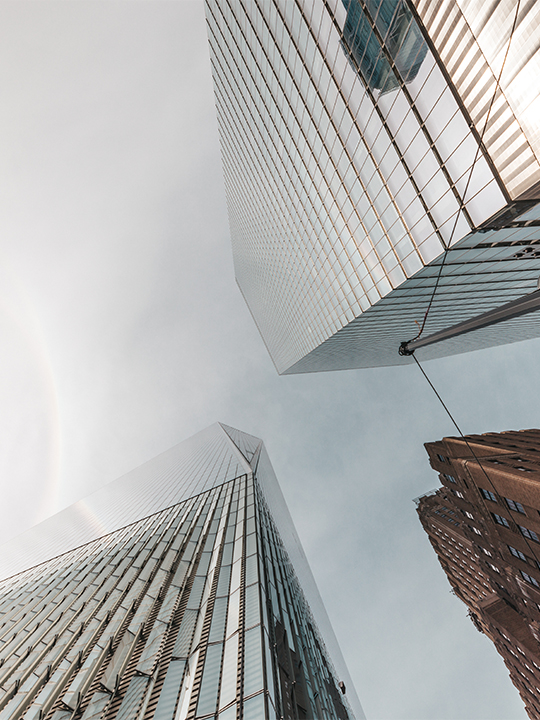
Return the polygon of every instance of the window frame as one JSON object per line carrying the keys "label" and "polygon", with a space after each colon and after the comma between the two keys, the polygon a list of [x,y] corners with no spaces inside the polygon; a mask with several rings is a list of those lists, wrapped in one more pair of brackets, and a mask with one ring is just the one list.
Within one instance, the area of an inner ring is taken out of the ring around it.
{"label": "window frame", "polygon": [[535,531],[531,530],[530,529],[520,525],[518,525],[519,528],[522,535],[527,538],[533,541],[533,542],[540,543],[540,539]]}
{"label": "window frame", "polygon": [[508,508],[512,511],[525,515],[527,514],[524,509],[523,505],[517,501],[515,501],[509,498],[505,497],[504,499]]}
{"label": "window frame", "polygon": [[495,523],[496,524],[503,527],[510,529],[510,523],[508,519],[496,513],[491,513],[492,516]]}
{"label": "window frame", "polygon": [[484,499],[493,502],[497,503],[498,501],[496,495],[492,491],[484,489],[485,488],[479,488],[480,491]]}

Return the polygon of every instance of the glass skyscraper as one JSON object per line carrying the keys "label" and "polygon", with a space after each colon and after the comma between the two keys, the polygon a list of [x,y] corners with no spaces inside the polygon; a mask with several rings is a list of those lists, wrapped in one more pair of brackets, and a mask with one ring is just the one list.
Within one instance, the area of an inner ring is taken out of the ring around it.
{"label": "glass skyscraper", "polygon": [[189,720],[197,718],[232,720],[294,719],[345,720],[364,718],[262,442],[257,438],[217,423],[0,547],[0,701],[0,720]]}
{"label": "glass skyscraper", "polygon": [[[514,1],[492,4],[471,0],[206,0],[207,20],[236,276],[241,290],[280,374],[398,364],[398,345],[418,334],[444,256],[440,284],[424,331],[428,335],[535,290],[540,270],[540,93],[540,5]],[[540,335],[537,313],[421,350],[421,357],[434,357]]]}

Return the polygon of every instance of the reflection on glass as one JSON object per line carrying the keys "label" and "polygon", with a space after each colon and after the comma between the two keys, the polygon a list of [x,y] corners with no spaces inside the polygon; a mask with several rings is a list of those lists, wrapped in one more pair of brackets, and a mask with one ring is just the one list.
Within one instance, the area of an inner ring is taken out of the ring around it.
{"label": "reflection on glass", "polygon": [[407,5],[403,0],[368,0],[365,4],[358,0],[341,0],[348,11],[343,32],[342,44],[352,63],[358,70],[367,86],[373,90],[380,90],[382,94],[398,87],[400,83],[393,70],[392,63],[404,82],[411,82],[415,78],[426,55],[427,47]]}

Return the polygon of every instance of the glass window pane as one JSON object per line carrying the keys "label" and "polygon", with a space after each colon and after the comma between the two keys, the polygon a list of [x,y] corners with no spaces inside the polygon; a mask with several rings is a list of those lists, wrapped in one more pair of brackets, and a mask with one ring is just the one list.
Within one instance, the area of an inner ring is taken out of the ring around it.
{"label": "glass window pane", "polygon": [[255,697],[251,698],[244,703],[243,720],[262,720],[266,717],[264,705],[264,695],[260,694]]}
{"label": "glass window pane", "polygon": [[[216,595],[219,596],[228,594],[230,577],[231,571],[231,565],[222,566],[220,572],[220,573]],[[230,546],[232,550],[232,543]],[[232,551],[231,554],[232,557]]]}
{"label": "glass window pane", "polygon": [[217,598],[214,605],[212,623],[208,641],[209,643],[222,641],[225,629],[225,625],[227,609],[228,598],[223,597],[221,598]]}
{"label": "glass window pane", "polygon": [[[108,703],[111,697],[108,693],[96,692],[92,698],[81,719],[82,720],[98,720],[101,716],[104,709]],[[120,712],[117,717],[120,718]]]}
{"label": "glass window pane", "polygon": [[244,649],[245,655],[244,678],[244,687],[243,689],[244,695],[249,695],[263,688],[263,673],[262,654],[261,629],[259,625],[245,633],[245,645]]}
{"label": "glass window pane", "polygon": [[245,564],[245,584],[250,585],[258,580],[258,559],[256,554],[247,558]]}
{"label": "glass window pane", "polygon": [[116,720],[131,720],[136,717],[136,713],[139,707],[146,689],[149,679],[145,677],[134,676],[131,681],[125,696],[123,700],[117,715]]}
{"label": "glass window pane", "polygon": [[179,631],[174,649],[173,650],[173,657],[179,658],[186,657],[188,656],[194,629],[198,613],[196,610],[192,610],[186,609]]}
{"label": "glass window pane", "polygon": [[256,584],[246,588],[245,593],[245,627],[248,628],[259,623],[260,622],[259,601],[259,588],[258,584]]}
{"label": "glass window pane", "polygon": [[240,590],[238,590],[230,596],[226,635],[227,639],[231,635],[238,629],[239,617],[239,604]]}
{"label": "glass window pane", "polygon": [[170,663],[154,716],[154,720],[172,720],[174,713],[182,679],[185,665],[185,660],[174,660]]}
{"label": "glass window pane", "polygon": [[225,649],[223,661],[223,669],[222,674],[220,700],[219,704],[221,708],[232,702],[236,697],[237,674],[238,658],[238,633],[225,643]]}
{"label": "glass window pane", "polygon": [[223,646],[221,643],[217,645],[210,645],[207,650],[202,681],[199,695],[197,711],[197,715],[204,715],[215,711],[217,703],[218,688],[221,665],[221,659]]}
{"label": "glass window pane", "polygon": [[236,720],[237,710],[237,705],[235,704],[226,710],[220,713],[219,716],[219,720]]}

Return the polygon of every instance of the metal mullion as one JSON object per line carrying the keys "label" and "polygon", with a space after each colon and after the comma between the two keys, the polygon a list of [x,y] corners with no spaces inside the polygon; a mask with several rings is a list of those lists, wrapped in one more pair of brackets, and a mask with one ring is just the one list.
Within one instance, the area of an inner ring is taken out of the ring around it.
{"label": "metal mullion", "polygon": [[[0,701],[0,710],[4,708],[7,704],[17,693],[19,686],[23,684],[41,664],[48,654],[55,646],[60,635],[66,631],[71,624],[83,610],[85,606],[82,606],[65,626],[49,641],[44,649],[29,667],[28,666],[24,672],[12,688],[8,690],[6,694]],[[50,676],[62,662],[82,632],[82,624],[79,630],[74,632],[72,637],[64,647],[63,653],[50,664],[46,680],[42,682],[43,673],[34,684],[25,697],[24,703],[26,708],[31,703],[41,688],[47,681]],[[93,637],[96,637],[100,629],[102,630],[108,620],[106,617],[97,629]],[[26,659],[27,655],[22,659]]]}
{"label": "metal mullion", "polygon": [[[257,574],[258,578],[256,583],[257,589],[259,616],[259,624],[261,636],[262,659],[263,679],[263,692],[265,696],[265,708],[270,707],[268,697],[269,689],[268,691],[269,684],[268,680],[269,672],[266,661],[266,633],[264,623],[264,614],[262,606],[261,583],[260,569],[262,564],[258,559],[262,555],[261,548],[261,532],[259,502],[259,486],[254,473],[252,477],[254,516],[256,547],[255,555],[257,564]],[[245,551],[244,553],[244,564],[245,562]],[[274,672],[269,674],[273,676]]]}
{"label": "metal mullion", "polygon": [[[222,649],[221,659],[218,682],[217,685],[216,712],[219,712],[221,699],[221,686],[224,666],[225,648],[225,644],[227,640],[226,631],[229,613],[230,587],[230,576],[229,578],[229,586],[227,594],[227,602],[222,641],[221,639]],[[227,516],[222,537],[217,566],[221,571],[221,566],[226,536],[230,521],[231,515],[231,511],[232,497],[239,484],[239,479],[235,479],[235,484],[232,490],[229,494],[227,510]],[[215,600],[220,573],[216,571],[212,591]],[[235,527],[238,520],[238,514],[236,514]],[[237,703],[238,693],[233,703]],[[238,507],[235,512],[238,513]]]}
{"label": "metal mullion", "polygon": [[[44,599],[56,588],[54,588],[46,594],[44,598],[38,598],[33,606],[29,607],[25,615],[25,616],[30,612],[34,612],[34,608],[39,604],[43,604],[33,617],[28,618],[27,622],[21,627],[18,626],[22,618],[16,619],[12,619],[6,618],[6,622],[8,621],[14,623],[9,627],[8,627],[0,638],[3,638],[12,633],[17,627],[17,634],[33,621],[43,612],[47,610],[47,603]],[[42,624],[47,618],[56,608],[52,608],[38,624]],[[49,602],[62,593],[62,590],[58,590]],[[5,648],[9,646],[10,641],[8,640],[2,648],[2,655]],[[24,608],[21,608],[15,617],[20,614]]]}
{"label": "metal mullion", "polygon": [[[244,680],[245,658],[245,564],[247,519],[247,491],[249,481],[253,482],[253,476],[251,471],[245,478],[243,489],[239,492],[236,524],[242,521],[242,548],[240,572],[239,598],[238,639],[237,683],[236,687],[237,709],[237,720],[243,719],[243,710],[244,694],[243,690]],[[240,503],[241,497],[243,500],[243,507],[240,511]],[[240,513],[242,513],[242,517],[240,521]]]}
{"label": "metal mullion", "polygon": [[[392,62],[392,67],[402,90],[407,100],[423,134],[446,180],[449,187],[452,191],[465,218],[471,229],[475,227],[467,210],[465,200],[460,194],[456,186],[456,182],[451,177],[439,152],[435,142],[425,124],[425,120],[421,115],[400,74],[394,60],[391,60],[391,56],[383,42],[382,48],[388,60]],[[374,31],[378,32],[375,26],[373,26]],[[365,10],[367,11],[365,4],[362,0]],[[434,64],[438,67],[436,60]]]}
{"label": "metal mullion", "polygon": [[[103,586],[103,581],[99,586],[95,588],[95,589],[85,601],[84,599],[81,609],[83,609],[99,590]],[[70,604],[67,609],[73,605],[73,603],[80,599],[85,593],[86,590],[92,586],[87,586],[83,592],[78,594]],[[77,581],[80,586],[83,579],[89,575],[92,571],[90,567],[86,566],[87,570],[84,576]],[[104,581],[108,580],[113,575],[119,565],[116,563],[114,567],[106,577]],[[96,558],[93,566],[100,564],[103,560],[103,553]],[[115,554],[116,556],[127,544],[128,539],[126,537],[126,544],[119,549]],[[93,579],[96,580],[103,571],[103,570]],[[81,558],[80,563],[85,561]],[[75,575],[80,575],[80,570],[77,574]],[[40,623],[44,621],[40,621]],[[83,569],[84,571],[84,566]]]}
{"label": "metal mullion", "polygon": [[[151,607],[144,625],[140,626],[135,636],[127,655],[118,669],[116,681],[116,687],[112,695],[113,700],[107,706],[102,717],[111,717],[111,712],[116,713],[115,700],[118,696],[121,684],[124,683],[123,695],[118,702],[122,701],[125,696],[127,681],[132,679],[137,672],[137,664],[144,649],[161,607],[169,589],[175,572],[171,569],[164,580],[157,597]],[[132,621],[137,607],[144,598],[152,580],[160,569],[159,563],[149,581],[140,592],[130,611],[125,616],[115,635],[110,638],[112,657],[118,646],[118,641],[124,634]],[[137,719],[142,720],[148,707],[160,668],[160,660],[158,659],[141,698],[142,705],[137,712]],[[96,678],[104,671],[104,666],[100,666],[96,671],[88,690],[95,689]],[[178,566],[179,560],[177,557],[173,565],[174,571]],[[161,557],[161,563],[166,556],[164,552]],[[167,632],[161,642],[166,642]],[[176,534],[180,532],[179,527]]]}
{"label": "metal mullion", "polygon": [[[289,579],[283,569],[287,567],[285,559],[286,555],[291,565],[292,565],[284,547],[281,547],[281,559],[284,564],[280,568],[282,576],[287,579],[287,582],[282,582],[287,601],[290,608],[289,614],[294,615],[296,627],[303,631],[309,638],[309,630],[302,621],[302,612],[299,605],[303,603],[305,609],[308,613],[312,621],[311,626],[313,633],[317,634],[318,629],[295,572],[293,567],[294,580],[299,596],[291,592]],[[324,687],[324,678],[318,679],[314,677],[312,665],[308,661],[307,666],[312,685],[316,684],[320,688]],[[299,657],[303,659],[304,654],[298,647],[298,638],[293,636],[293,641],[297,649],[296,651]],[[329,658],[325,656],[324,660],[326,664],[330,666],[333,676],[337,675]],[[319,670],[319,664],[315,658],[311,658],[314,660],[314,667]],[[318,637],[318,641],[321,646],[324,646],[324,642],[321,637]],[[308,645],[312,655],[314,654],[310,645]]]}

